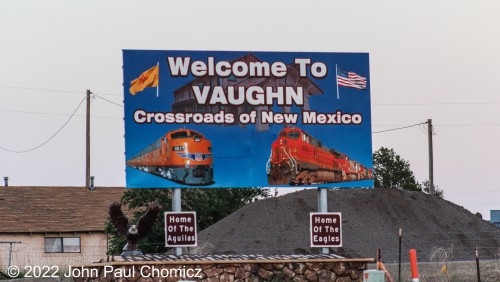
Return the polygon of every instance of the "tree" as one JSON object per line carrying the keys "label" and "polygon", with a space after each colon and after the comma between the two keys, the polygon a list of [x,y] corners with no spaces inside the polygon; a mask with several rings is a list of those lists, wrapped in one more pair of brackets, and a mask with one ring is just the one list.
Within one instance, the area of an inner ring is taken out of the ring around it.
{"label": "tree", "polygon": [[[430,194],[430,184],[428,179],[421,183],[415,180],[413,172],[410,168],[409,162],[403,159],[391,149],[382,147],[373,154],[374,164],[374,184],[375,188],[386,188],[401,189],[415,191],[422,191]],[[444,191],[436,185],[434,187],[434,196],[442,199],[444,196]]]}
{"label": "tree", "polygon": [[382,188],[401,189],[415,191],[421,191],[422,189],[420,184],[416,180],[412,170],[411,171],[409,162],[403,159],[391,149],[382,147],[373,153],[374,167],[374,184],[375,188]]}
{"label": "tree", "polygon": [[[434,185],[434,196],[435,196],[441,199],[444,198],[444,191],[441,189],[436,185]],[[422,190],[423,191],[427,193],[430,193],[430,182],[427,180],[426,180],[421,184]]]}
{"label": "tree", "polygon": [[[255,188],[229,188],[197,189],[191,188],[182,190],[182,210],[196,211],[197,217],[198,232],[213,224],[249,203],[270,196],[269,189]],[[129,222],[135,223],[139,218],[145,212],[147,203],[157,200],[161,207],[160,217],[156,222],[151,232],[143,239],[139,243],[139,248],[146,253],[162,253],[167,251],[164,240],[164,225],[162,216],[165,211],[171,211],[172,189],[127,189],[121,200],[123,204],[127,206],[129,210]],[[116,232],[115,228],[107,221],[105,231],[109,241],[109,245],[108,254],[120,254],[126,242]]]}

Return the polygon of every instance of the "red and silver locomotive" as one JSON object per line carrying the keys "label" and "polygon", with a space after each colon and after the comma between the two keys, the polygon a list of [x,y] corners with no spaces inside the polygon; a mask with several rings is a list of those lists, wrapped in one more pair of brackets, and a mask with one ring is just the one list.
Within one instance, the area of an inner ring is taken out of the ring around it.
{"label": "red and silver locomotive", "polygon": [[272,143],[271,154],[267,164],[268,185],[280,185],[284,184],[297,185],[306,185],[361,180],[373,178],[372,170],[353,160],[350,160],[348,156],[322,145],[320,141],[316,139],[301,129],[296,127],[285,127],[279,134],[277,139]]}

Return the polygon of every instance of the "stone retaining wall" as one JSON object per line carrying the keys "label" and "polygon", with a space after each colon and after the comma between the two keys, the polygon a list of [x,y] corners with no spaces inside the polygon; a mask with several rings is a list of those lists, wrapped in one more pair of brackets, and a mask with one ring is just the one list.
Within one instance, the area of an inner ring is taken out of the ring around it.
{"label": "stone retaining wall", "polygon": [[186,280],[191,281],[279,281],[300,281],[343,282],[362,281],[362,272],[367,268],[367,264],[373,262],[373,259],[349,259],[329,258],[323,254],[321,258],[311,255],[290,259],[259,259],[255,260],[243,259],[204,259],[191,260],[187,259],[163,261],[159,260],[148,260],[99,263],[75,269],[74,280],[79,282],[88,281],[98,282],[105,281],[138,281],[142,282],[151,281],[157,282]]}

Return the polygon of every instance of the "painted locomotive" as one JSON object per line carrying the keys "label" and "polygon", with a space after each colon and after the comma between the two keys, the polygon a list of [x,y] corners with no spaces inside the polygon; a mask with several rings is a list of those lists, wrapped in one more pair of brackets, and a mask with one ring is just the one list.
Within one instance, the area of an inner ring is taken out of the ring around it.
{"label": "painted locomotive", "polygon": [[201,134],[192,130],[184,129],[180,129],[171,131],[158,140],[144,149],[138,154],[126,162],[128,166],[172,181],[178,183],[188,185],[209,185],[214,183],[213,178],[213,169],[212,146],[210,141]]}
{"label": "painted locomotive", "polygon": [[353,160],[350,160],[348,156],[322,145],[320,141],[316,139],[301,129],[296,127],[285,127],[279,134],[277,139],[272,143],[271,150],[271,154],[266,167],[269,185],[280,185],[284,184],[295,185],[306,185],[361,180],[373,178],[372,170]]}

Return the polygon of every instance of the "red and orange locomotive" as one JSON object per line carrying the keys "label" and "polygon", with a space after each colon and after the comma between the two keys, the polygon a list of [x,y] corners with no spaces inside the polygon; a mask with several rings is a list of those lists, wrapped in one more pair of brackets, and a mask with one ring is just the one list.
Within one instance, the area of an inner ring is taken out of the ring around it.
{"label": "red and orange locomotive", "polygon": [[347,155],[326,147],[319,141],[301,129],[296,127],[287,127],[280,131],[277,139],[272,143],[271,154],[267,164],[268,181],[269,185],[280,185],[284,184],[297,185],[305,185],[371,179],[373,178],[372,170],[353,160],[350,160]]}
{"label": "red and orange locomotive", "polygon": [[200,133],[186,129],[180,129],[169,132],[161,138],[149,146],[144,149],[137,155],[127,161],[127,165],[133,168],[162,177],[180,184],[191,185],[209,185],[214,183],[213,178],[213,170],[212,147],[211,142],[203,137]]}

